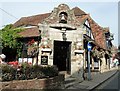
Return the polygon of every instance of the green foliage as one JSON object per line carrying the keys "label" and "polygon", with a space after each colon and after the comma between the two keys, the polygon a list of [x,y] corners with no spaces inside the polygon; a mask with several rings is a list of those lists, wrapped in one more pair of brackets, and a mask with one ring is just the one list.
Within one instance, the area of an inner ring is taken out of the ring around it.
{"label": "green foliage", "polygon": [[0,66],[2,70],[2,80],[5,81],[10,81],[15,79],[16,69],[6,64],[2,65],[0,65]]}
{"label": "green foliage", "polygon": [[42,68],[42,72],[44,73],[46,77],[52,77],[58,74],[58,69],[54,66],[47,66]]}
{"label": "green foliage", "polygon": [[19,41],[16,40],[21,37],[18,33],[24,30],[23,28],[13,28],[13,25],[12,24],[8,24],[10,25],[6,25],[1,31],[0,29],[0,33],[1,35],[0,40],[2,44],[2,46],[3,48],[8,47],[13,49],[17,49],[18,56],[19,54],[20,56],[20,51],[22,50],[19,50],[23,47],[21,45],[23,44]]}
{"label": "green foliage", "polygon": [[2,81],[6,81],[17,80],[21,80],[36,79],[47,78],[57,76],[58,74],[58,69],[54,66],[47,66],[33,65],[35,66],[31,65],[27,64],[28,63],[24,63],[18,68],[12,67],[8,65],[3,65],[5,66],[1,65],[0,65],[2,72]]}
{"label": "green foliage", "polygon": [[8,47],[9,45],[9,48],[16,48],[17,46],[18,45],[19,45],[17,40],[15,40],[21,36],[17,34],[23,30],[20,28],[12,28],[12,27],[11,23],[10,25],[5,26],[5,28],[4,28],[0,31],[2,36],[2,43],[4,47]]}

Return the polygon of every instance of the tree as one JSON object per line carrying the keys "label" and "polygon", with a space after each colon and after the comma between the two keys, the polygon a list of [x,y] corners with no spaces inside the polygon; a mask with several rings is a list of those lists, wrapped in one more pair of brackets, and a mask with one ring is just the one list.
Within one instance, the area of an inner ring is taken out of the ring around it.
{"label": "tree", "polygon": [[23,28],[13,28],[13,25],[12,24],[8,24],[10,25],[6,25],[2,30],[1,28],[0,33],[1,35],[0,40],[2,44],[0,47],[3,49],[3,48],[7,48],[16,49],[18,56],[20,56],[21,52],[20,53],[22,46],[22,42],[18,41],[18,38],[23,37],[18,34],[18,33],[24,30]]}

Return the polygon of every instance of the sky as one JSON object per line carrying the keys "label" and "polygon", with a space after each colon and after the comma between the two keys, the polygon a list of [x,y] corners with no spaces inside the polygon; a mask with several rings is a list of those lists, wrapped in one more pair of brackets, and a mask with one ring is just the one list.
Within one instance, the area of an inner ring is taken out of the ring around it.
{"label": "sky", "polygon": [[[120,45],[120,36],[119,38],[120,34],[120,25],[119,27],[120,21],[120,17],[118,17],[118,45]],[[118,4],[118,16],[120,16],[120,1]]]}
{"label": "sky", "polygon": [[78,7],[90,15],[100,26],[105,27],[109,27],[110,31],[110,32],[114,34],[114,39],[113,44],[116,46],[118,46],[118,4],[117,0],[114,1],[114,2],[110,0],[111,1],[107,0],[106,2],[104,1],[96,2],[92,0],[89,0],[89,2],[85,0],[81,0],[75,1],[72,0],[64,2],[63,0],[60,1],[60,2],[57,0],[56,1],[50,0],[48,1],[44,0],[44,1],[42,0],[34,2],[30,0],[25,0],[27,1],[21,0],[20,2],[16,2],[15,0],[8,1],[10,0],[4,0],[4,3],[2,0],[0,3],[0,28],[1,28],[5,27],[3,26],[9,24],[14,23],[22,17],[25,17],[40,14],[51,12],[54,8],[54,7],[58,7],[59,4],[63,3],[67,4],[70,8],[71,9],[77,6]]}

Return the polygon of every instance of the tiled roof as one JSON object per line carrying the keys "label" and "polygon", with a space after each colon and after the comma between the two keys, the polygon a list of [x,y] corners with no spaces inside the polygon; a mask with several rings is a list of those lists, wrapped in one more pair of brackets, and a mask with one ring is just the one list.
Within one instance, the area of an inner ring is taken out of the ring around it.
{"label": "tiled roof", "polygon": [[31,28],[27,28],[23,31],[18,34],[21,35],[23,37],[36,37],[41,35],[39,35],[39,31],[38,27],[35,27]]}
{"label": "tiled roof", "polygon": [[41,22],[50,15],[50,13],[46,13],[44,14],[35,15],[33,16],[23,17],[12,25],[15,27],[25,26],[34,25],[39,25],[37,24]]}
{"label": "tiled roof", "polygon": [[79,8],[77,7],[76,7],[72,9],[74,12],[75,16],[86,15],[86,13]]}
{"label": "tiled roof", "polygon": [[88,20],[92,31],[92,33],[95,39],[95,41],[101,48],[106,49],[107,48],[106,45],[106,39],[104,33],[104,29],[100,26],[88,15],[86,16],[88,16]]}
{"label": "tiled roof", "polygon": [[[32,16],[24,17],[23,17],[13,24],[13,27],[29,26],[34,25],[32,26],[37,26],[38,24],[38,23],[42,22],[45,18],[49,17],[51,13],[46,13],[44,14],[40,14]],[[24,37],[30,37],[35,36],[39,36],[39,33],[37,28],[28,28],[26,29],[25,30],[25,31],[20,32],[22,33],[18,33]],[[74,12],[74,13],[76,16],[85,14],[86,13],[77,7],[76,7],[72,9]],[[82,18],[81,22],[83,20]],[[79,19],[80,21],[80,18]]]}
{"label": "tiled roof", "polygon": [[76,16],[76,19],[80,22],[82,23],[80,24],[83,24],[87,18],[87,15],[83,15],[81,16]]}
{"label": "tiled roof", "polygon": [[[51,13],[47,13],[43,14],[40,14],[32,16],[24,17],[23,17],[13,24],[14,27],[26,26],[33,25],[39,25],[37,24],[43,21],[43,20],[49,16],[50,16]],[[72,9],[74,12],[75,16],[85,15],[86,13],[79,8],[77,7],[76,7]]]}
{"label": "tiled roof", "polygon": [[90,16],[89,14],[85,14],[87,15],[77,16],[76,15],[77,20],[80,20],[78,21],[83,22],[87,19],[89,22],[92,32],[94,38],[96,43],[97,43],[97,47],[99,45],[100,48],[106,49],[106,39],[104,33],[105,32],[109,32],[109,28],[103,28],[96,23]]}

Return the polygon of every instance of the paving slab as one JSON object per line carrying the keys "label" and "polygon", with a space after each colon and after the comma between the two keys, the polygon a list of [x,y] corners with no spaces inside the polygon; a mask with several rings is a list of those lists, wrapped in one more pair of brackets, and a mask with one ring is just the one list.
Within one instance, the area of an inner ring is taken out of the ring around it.
{"label": "paving slab", "polygon": [[77,81],[73,83],[75,84],[71,84],[67,89],[89,89],[89,90],[93,89],[99,85],[107,80],[115,74],[117,73],[117,68],[114,68],[108,71],[103,72],[105,73],[101,73],[93,75],[92,74],[92,79],[88,81],[89,80],[85,80],[80,82]]}

